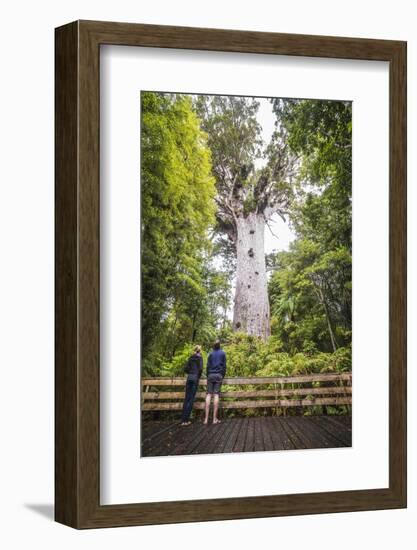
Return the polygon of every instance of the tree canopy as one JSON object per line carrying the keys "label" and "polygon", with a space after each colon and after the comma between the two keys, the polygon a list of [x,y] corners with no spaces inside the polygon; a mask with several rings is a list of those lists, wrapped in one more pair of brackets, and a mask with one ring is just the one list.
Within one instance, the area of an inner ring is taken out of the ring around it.
{"label": "tree canopy", "polygon": [[[264,144],[261,135],[261,127],[257,119],[259,103],[255,98],[228,96],[212,96],[198,95],[195,101],[196,111],[208,136],[208,145],[212,153],[213,171],[216,181],[216,214],[219,233],[227,235],[231,242],[235,244],[237,236],[236,218],[253,213],[262,214],[267,219],[276,212],[283,214],[287,212],[292,186],[292,181],[295,174],[293,157],[290,153],[288,146],[280,132],[276,131],[270,144]],[[264,166],[258,168],[256,160],[265,159]]]}

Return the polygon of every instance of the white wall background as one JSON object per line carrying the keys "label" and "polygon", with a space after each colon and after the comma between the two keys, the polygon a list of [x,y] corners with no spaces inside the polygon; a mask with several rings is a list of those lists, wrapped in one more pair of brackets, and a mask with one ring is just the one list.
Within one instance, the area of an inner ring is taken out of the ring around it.
{"label": "white wall background", "polygon": [[[1,367],[0,404],[1,445],[0,450],[0,545],[8,550],[23,547],[72,549],[77,548],[137,548],[140,543],[158,549],[168,545],[172,550],[195,544],[201,549],[234,545],[243,549],[263,546],[321,549],[350,549],[368,544],[383,550],[401,546],[406,550],[415,547],[417,507],[417,378],[416,374],[417,350],[415,335],[417,327],[417,182],[417,110],[417,11],[412,0],[385,1],[353,0],[343,3],[327,0],[281,2],[276,0],[213,0],[202,2],[154,0],[145,4],[123,0],[78,0],[55,2],[33,2],[14,0],[1,5],[0,140],[0,182],[2,194],[0,202],[0,363]],[[407,510],[150,527],[78,532],[52,522],[53,477],[53,159],[54,27],[79,18],[148,23],[409,40],[409,51],[409,362],[409,506]]]}

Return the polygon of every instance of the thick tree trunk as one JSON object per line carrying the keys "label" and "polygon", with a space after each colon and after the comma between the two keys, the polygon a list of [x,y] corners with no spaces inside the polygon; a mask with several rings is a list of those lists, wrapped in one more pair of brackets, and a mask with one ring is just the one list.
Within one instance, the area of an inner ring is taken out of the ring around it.
{"label": "thick tree trunk", "polygon": [[235,331],[243,332],[266,339],[270,334],[270,312],[267,288],[267,278],[265,260],[264,243],[265,220],[263,215],[252,213],[246,217],[240,216],[237,220],[237,258],[236,287],[234,303],[234,316],[233,327]]}

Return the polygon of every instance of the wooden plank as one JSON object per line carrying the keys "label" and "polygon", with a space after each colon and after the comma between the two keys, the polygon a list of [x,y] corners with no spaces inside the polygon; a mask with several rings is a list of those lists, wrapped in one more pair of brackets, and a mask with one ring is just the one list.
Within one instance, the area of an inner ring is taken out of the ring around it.
{"label": "wooden plank", "polygon": [[236,419],[229,419],[221,421],[225,423],[226,427],[219,440],[217,443],[216,449],[215,453],[221,453],[225,452],[225,448],[227,443],[230,438],[236,424]]}
{"label": "wooden plank", "polygon": [[235,418],[237,419],[233,419],[233,428],[224,447],[224,448],[223,452],[228,453],[234,452],[233,451],[234,447],[241,428],[243,423],[244,419],[240,418]]}
{"label": "wooden plank", "polygon": [[341,446],[340,441],[332,437],[330,437],[329,433],[319,429],[317,425],[312,422],[311,417],[305,417],[297,416],[295,417],[291,417],[291,422],[297,426],[299,430],[305,434],[314,442],[313,444],[314,448],[332,448]]}
{"label": "wooden plank", "polygon": [[[352,388],[350,387],[328,386],[330,387],[302,388],[288,389],[266,390],[240,391],[229,391],[220,393],[220,398],[235,398],[258,397],[274,397],[300,395],[324,395],[331,394],[335,395],[344,394],[348,395],[352,394]],[[163,391],[160,392],[156,391],[143,394],[143,399],[149,401],[149,400],[178,399],[184,400],[185,392]],[[196,392],[196,399],[205,399],[206,395],[206,392]]]}
{"label": "wooden plank", "polygon": [[276,416],[271,418],[272,423],[275,430],[272,435],[281,440],[282,449],[307,449],[307,446],[302,439],[301,440],[294,431],[290,429],[286,422],[287,418],[280,416]]}
{"label": "wooden plank", "polygon": [[195,422],[188,426],[181,426],[182,433],[173,447],[170,453],[172,455],[182,455],[191,454],[192,450],[198,443],[206,433],[206,428],[202,422]]}
{"label": "wooden plank", "polygon": [[352,423],[352,419],[351,415],[331,415],[333,416],[329,416],[329,420],[337,425],[342,426],[345,428],[348,428],[351,432]]}
{"label": "wooden plank", "polygon": [[160,425],[156,427],[156,432],[146,440],[142,442],[142,456],[164,456],[168,455],[172,444],[174,434],[178,429],[179,425],[178,421],[177,423],[168,422],[162,430]]}
{"label": "wooden plank", "polygon": [[[237,401],[233,402],[223,401],[222,406],[223,409],[254,408],[285,407],[299,407],[319,405],[330,405],[334,406],[351,404],[352,400],[351,397],[337,397],[335,398],[329,397],[323,398],[299,399],[286,400],[276,399],[248,401]],[[156,404],[158,407],[165,404]],[[198,403],[196,403],[197,408],[200,408]]]}
{"label": "wooden plank", "polygon": [[233,449],[233,452],[241,452],[244,450],[245,446],[246,437],[248,426],[248,418],[244,418],[240,426],[240,430]]}
{"label": "wooden plank", "polygon": [[173,428],[178,424],[178,421],[150,421],[148,422],[144,421],[143,425],[149,424],[151,427],[147,431],[147,436],[142,438],[142,443],[146,442]]}
{"label": "wooden plank", "polygon": [[255,444],[254,445],[254,451],[263,451],[265,450],[263,434],[262,427],[262,423],[263,419],[262,417],[258,417],[253,419],[254,429]]}
{"label": "wooden plank", "polygon": [[202,444],[206,440],[208,433],[208,426],[207,426],[202,423],[201,422],[200,428],[197,432],[195,438],[191,441],[190,442],[186,452],[182,454],[197,454],[197,451],[201,443]]}
{"label": "wooden plank", "polygon": [[247,452],[251,452],[254,451],[255,445],[255,426],[254,419],[252,418],[248,418],[247,429],[245,444],[243,450],[243,451]]}
{"label": "wooden plank", "polygon": [[267,422],[268,421],[268,417],[264,417],[266,418],[262,418],[262,422],[260,424],[260,428],[262,432],[262,434],[264,445],[264,450],[266,451],[270,451],[274,450],[273,440],[272,439],[271,434],[268,428],[269,426]]}
{"label": "wooden plank", "polygon": [[192,454],[211,454],[215,453],[216,444],[220,437],[223,431],[226,429],[227,423],[220,422],[222,423],[216,425],[210,424],[205,426],[205,437],[201,440],[201,444],[193,450]]}
{"label": "wooden plank", "polygon": [[[351,446],[352,444],[351,416],[341,417],[327,416],[326,419],[327,421],[325,425],[328,430],[332,432],[335,436],[339,438],[344,442],[345,446]],[[350,423],[341,422],[340,420],[336,420],[336,418],[350,418]],[[320,423],[320,419],[321,417],[317,417],[316,423]]]}
{"label": "wooden plank", "polygon": [[351,438],[346,428],[339,424],[338,428],[330,419],[331,417],[318,416],[316,417],[311,417],[311,423],[318,429],[326,433],[327,437],[333,441],[335,441],[337,447],[347,447],[351,446]]}
{"label": "wooden plank", "polygon": [[[226,378],[222,381],[224,385],[256,385],[296,383],[321,382],[330,381],[350,381],[352,377],[352,373],[345,372],[336,374],[330,373],[302,375],[283,377],[242,377]],[[159,386],[184,386],[186,381],[184,377],[156,377],[152,378],[146,378],[142,379],[142,386],[148,385],[152,387]],[[207,386],[207,378],[201,378],[199,384],[201,386]]]}
{"label": "wooden plank", "polygon": [[148,437],[152,435],[158,425],[162,425],[162,424],[166,425],[166,422],[162,421],[154,421],[156,420],[148,421],[144,421],[144,419],[141,423],[141,432],[140,436],[142,442],[146,440]]}
{"label": "wooden plank", "polygon": [[[182,410],[183,406],[183,402],[174,402],[170,403],[162,402],[164,403],[152,402],[147,403],[142,403],[142,411],[152,411],[175,410]],[[204,403],[194,403],[193,409],[200,409],[200,410],[204,409]]]}
{"label": "wooden plank", "polygon": [[351,415],[337,415],[339,416],[334,416],[330,417],[330,421],[332,421],[337,418],[339,424],[340,423],[343,427],[344,425],[344,431],[342,432],[339,431],[338,433],[343,433],[345,438],[346,438],[348,446],[352,446],[352,419]]}
{"label": "wooden plank", "polygon": [[290,417],[266,417],[226,419],[219,424],[206,426],[199,422],[183,427],[178,422],[174,423],[165,421],[145,421],[147,432],[151,434],[142,442],[142,456],[157,456],[235,452],[269,451],[276,450],[343,447],[351,446],[351,434],[349,422],[341,419],[346,417],[314,416],[306,417],[292,416]]}
{"label": "wooden plank", "polygon": [[274,416],[269,419],[270,425],[270,432],[274,445],[275,450],[292,450],[297,448],[298,440],[294,435],[292,431],[288,431],[286,430],[283,422],[281,421],[282,417]]}
{"label": "wooden plank", "polygon": [[[350,405],[352,401],[351,397],[339,397],[335,398],[327,397],[325,398],[297,399],[289,400],[272,399],[268,400],[244,401],[237,401],[233,402],[223,401],[221,405],[222,409],[258,408],[283,407],[300,407],[320,405],[329,405],[333,406],[344,405]],[[173,410],[182,410],[182,403],[151,402],[142,404],[142,410],[152,411]],[[195,409],[204,409],[204,402],[197,402],[193,404]]]}
{"label": "wooden plank", "polygon": [[291,436],[296,448],[309,449],[316,447],[314,440],[311,436],[300,429],[293,421],[294,417],[288,416],[284,418],[280,418],[280,420],[283,424],[284,428]]}
{"label": "wooden plank", "polygon": [[[160,442],[161,443],[156,452],[155,451],[155,456],[163,456],[172,455],[175,448],[184,443],[184,440],[187,440],[190,436],[190,430],[187,434],[184,427],[177,423],[177,428],[174,433],[172,432],[168,432],[168,436],[165,440]],[[192,431],[192,425],[187,427]]]}
{"label": "wooden plank", "polygon": [[179,437],[181,436],[182,428],[178,422],[174,428],[170,429],[153,442],[152,449],[152,456],[167,456],[171,454],[172,450],[176,445]]}
{"label": "wooden plank", "polygon": [[278,451],[286,450],[290,449],[294,449],[292,442],[284,431],[276,416],[274,417],[267,417],[265,420],[265,427],[268,432],[272,442],[273,450]]}

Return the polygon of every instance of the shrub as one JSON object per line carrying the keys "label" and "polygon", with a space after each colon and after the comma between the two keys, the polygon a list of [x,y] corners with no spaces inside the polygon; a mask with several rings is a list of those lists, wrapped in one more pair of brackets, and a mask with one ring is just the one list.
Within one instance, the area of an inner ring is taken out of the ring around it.
{"label": "shrub", "polygon": [[[272,336],[266,341],[261,340],[260,338],[242,333],[229,334],[227,341],[222,345],[227,357],[227,376],[232,377],[271,376],[287,376],[300,374],[351,371],[351,347],[338,348],[335,353],[315,351],[314,346],[306,346],[304,351],[292,355],[282,351],[282,343],[278,337]],[[149,359],[143,366],[145,373],[161,376],[180,376],[184,374],[184,367],[188,359],[193,352],[194,344],[189,343],[177,351],[171,361],[163,361],[159,358],[154,358],[154,368],[150,363]],[[209,349],[205,349],[203,353],[204,366],[206,366]]]}

